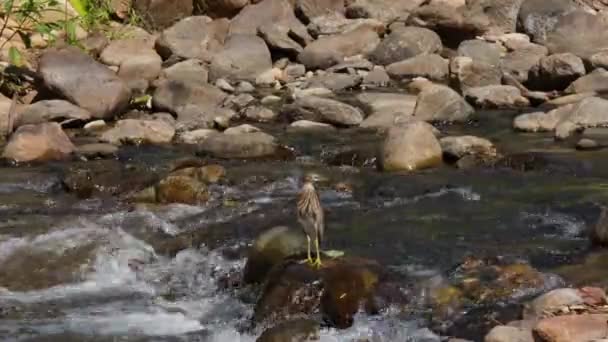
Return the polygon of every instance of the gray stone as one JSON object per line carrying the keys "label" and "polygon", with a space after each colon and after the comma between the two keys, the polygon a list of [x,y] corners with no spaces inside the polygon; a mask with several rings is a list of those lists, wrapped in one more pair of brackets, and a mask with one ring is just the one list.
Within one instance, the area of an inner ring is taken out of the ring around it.
{"label": "gray stone", "polygon": [[2,156],[4,158],[18,162],[44,161],[65,159],[74,152],[75,147],[68,137],[57,123],[45,123],[36,125],[24,125],[20,127],[13,133],[4,149]]}
{"label": "gray stone", "polygon": [[159,54],[165,59],[174,56],[186,59],[197,59],[205,61],[209,61],[214,54],[221,48],[227,34],[229,22],[227,19],[212,20],[211,18],[204,16],[192,16],[181,20],[172,26],[164,30],[156,41],[156,48]]}
{"label": "gray stone", "polygon": [[194,82],[168,80],[160,83],[153,96],[153,107],[160,111],[167,111],[174,114],[178,114],[188,106],[194,107],[203,112],[211,112],[221,105],[226,98],[226,94],[217,88],[209,84]]}
{"label": "gray stone", "polygon": [[466,155],[470,155],[477,154],[475,155],[496,156],[496,149],[492,142],[486,139],[473,136],[450,136],[439,139],[439,141],[444,154],[451,158],[460,159]]}
{"label": "gray stone", "polygon": [[456,86],[456,88],[463,92],[470,88],[488,86],[501,84],[502,74],[500,69],[484,63],[472,61],[474,60],[469,57],[454,57],[450,64],[450,73],[451,83]]}
{"label": "gray stone", "polygon": [[296,99],[293,104],[284,106],[283,111],[290,114],[293,119],[297,120],[304,119],[304,120],[317,121],[344,126],[358,126],[363,120],[363,114],[361,110],[357,108],[347,104],[331,99],[314,96],[307,96]]}
{"label": "gray stone", "polygon": [[475,39],[476,40],[467,40],[462,42],[459,46],[457,52],[458,56],[470,57],[475,63],[485,64],[494,67],[499,67],[502,53],[502,47],[498,44]]}
{"label": "gray stone", "polygon": [[156,144],[170,143],[175,135],[175,129],[169,124],[163,121],[155,120],[145,120],[125,119],[117,122],[114,127],[102,134],[100,138],[102,141],[117,145],[125,143],[132,144],[139,144],[143,143]]}
{"label": "gray stone", "polygon": [[520,24],[523,29],[523,32],[531,36],[533,41],[543,45],[547,38],[547,33],[553,30],[560,17],[577,9],[575,2],[568,0],[527,0],[523,2],[518,15]]}
{"label": "gray stone", "polygon": [[520,90],[514,86],[504,85],[489,85],[491,86],[476,87],[467,89],[465,93],[467,99],[471,101],[476,107],[483,108],[508,108],[529,106],[529,102],[526,98],[522,96]]}
{"label": "gray stone", "polygon": [[244,133],[236,135],[216,134],[210,136],[202,142],[199,146],[200,151],[205,152],[217,157],[224,158],[253,158],[271,156],[277,152],[278,146],[276,139],[270,135],[263,132],[256,132],[252,133]]}
{"label": "gray stone", "polygon": [[431,85],[423,89],[418,95],[414,116],[418,119],[426,121],[466,121],[474,110],[461,96],[449,87],[440,85]]}
{"label": "gray stone", "polygon": [[532,69],[532,76],[530,81],[534,88],[549,90],[557,89],[561,90],[566,88],[572,82],[582,76],[586,73],[585,67],[582,59],[571,53],[561,53],[543,57],[539,61],[539,65]]}
{"label": "gray stone", "polygon": [[438,81],[446,79],[449,72],[449,65],[447,60],[436,54],[423,54],[391,64],[386,67],[387,73],[393,78],[398,80],[419,77],[424,77],[429,79]]}
{"label": "gray stone", "polygon": [[208,71],[206,66],[201,60],[195,59],[190,59],[177,63],[161,71],[160,79],[171,80],[206,84],[208,81]]}
{"label": "gray stone", "polygon": [[526,329],[514,327],[506,326],[495,326],[485,337],[483,342],[533,342],[535,341],[533,337],[531,329]]}
{"label": "gray stone", "polygon": [[326,73],[316,76],[306,81],[304,88],[326,88],[334,92],[339,91],[350,89],[357,87],[362,82],[361,77],[354,75],[339,73]]}
{"label": "gray stone", "polygon": [[247,119],[260,122],[265,122],[274,120],[277,116],[277,113],[270,109],[262,106],[252,106],[254,107],[249,107],[244,110],[243,115]]}
{"label": "gray stone", "polygon": [[569,52],[575,54],[587,62],[595,53],[608,49],[608,22],[602,14],[594,15],[581,10],[577,10],[561,17],[559,19],[555,27],[547,36],[547,41],[545,45],[552,54]]}
{"label": "gray stone", "polygon": [[423,54],[431,54],[439,52],[443,49],[440,37],[434,32],[428,29],[417,27],[403,27],[391,32],[388,36],[386,36],[368,56],[373,63],[383,65],[387,65],[398,62]]}
{"label": "gray stone", "polygon": [[600,93],[608,91],[608,72],[604,69],[599,68],[587,75],[579,78],[571,84],[566,90],[567,93],[575,93],[580,94],[592,92]]}
{"label": "gray stone", "polygon": [[166,27],[178,20],[192,15],[193,9],[193,2],[190,0],[133,0],[132,5],[135,13],[149,25],[157,29]]}
{"label": "gray stone", "polygon": [[67,124],[77,122],[85,122],[91,120],[91,113],[86,110],[76,106],[69,102],[62,100],[43,100],[32,104],[25,107],[19,112],[14,123],[14,127],[30,124],[38,124],[53,121],[62,124]]}
{"label": "gray stone", "polygon": [[400,1],[386,0],[354,0],[349,3],[346,9],[347,17],[354,18],[373,18],[387,24],[397,20],[405,21],[409,15],[409,13],[423,3],[423,0]]}
{"label": "gray stone", "polygon": [[272,62],[270,52],[264,41],[259,37],[252,35],[232,35],[225,43],[223,50],[215,55],[212,60],[209,71],[209,76],[211,80],[215,80],[219,78],[225,78],[231,80],[236,80],[255,81],[258,76],[272,68]]}
{"label": "gray stone", "polygon": [[362,26],[366,26],[371,28],[378,33],[383,33],[385,30],[385,25],[380,21],[373,19],[348,19],[338,13],[329,14],[314,18],[308,26],[308,30],[314,36],[319,38],[327,36],[342,34],[352,31]]}

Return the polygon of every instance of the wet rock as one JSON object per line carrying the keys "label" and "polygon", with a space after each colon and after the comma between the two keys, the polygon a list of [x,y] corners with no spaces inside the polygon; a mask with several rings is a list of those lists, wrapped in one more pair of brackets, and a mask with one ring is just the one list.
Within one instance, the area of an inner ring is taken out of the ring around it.
{"label": "wet rock", "polygon": [[543,319],[534,328],[534,333],[539,341],[546,342],[582,342],[605,338],[608,334],[608,326],[605,321],[608,321],[608,315],[604,314],[586,314],[582,315],[576,315],[562,316]]}
{"label": "wet rock", "polygon": [[363,113],[357,108],[335,100],[314,96],[298,97],[293,104],[287,105],[281,110],[286,113],[296,120],[305,119],[303,120],[318,121],[343,126],[355,126],[360,124],[363,120]]}
{"label": "wet rock", "polygon": [[408,17],[410,12],[419,6],[423,1],[419,0],[407,1],[375,0],[354,0],[346,7],[346,15],[350,18],[371,18],[376,19],[386,24],[388,24],[397,20],[404,21]]}
{"label": "wet rock", "polygon": [[199,145],[199,151],[221,158],[254,158],[271,156],[277,152],[279,147],[275,138],[272,136],[263,132],[252,132],[254,133],[232,134],[218,134],[210,136]]}
{"label": "wet rock", "polygon": [[153,104],[154,108],[160,111],[167,111],[179,115],[189,107],[193,107],[201,113],[213,113],[223,102],[227,95],[219,89],[211,85],[198,82],[166,80],[160,83],[153,95]]}
{"label": "wet rock", "polygon": [[473,136],[456,136],[452,137],[445,137],[440,139],[439,141],[444,154],[450,158],[459,159],[467,155],[476,154],[490,156],[496,156],[496,148],[489,140]]}
{"label": "wet rock", "polygon": [[296,0],[295,8],[300,17],[304,19],[307,22],[311,22],[314,18],[329,14],[336,13],[344,13],[345,9],[344,0]]}
{"label": "wet rock", "polygon": [[36,124],[45,123],[51,121],[57,122],[63,125],[67,124],[80,123],[88,121],[91,119],[91,115],[88,111],[63,100],[42,100],[27,106],[20,111],[15,120],[14,127],[30,124]]}
{"label": "wet rock", "polygon": [[558,122],[555,128],[556,132],[556,136],[565,137],[576,130],[589,127],[604,126],[608,124],[608,101],[597,97],[591,97],[581,101],[573,107],[572,111],[568,115]]}
{"label": "wet rock", "polygon": [[258,76],[272,68],[272,64],[270,52],[264,40],[254,35],[238,35],[232,34],[226,41],[223,49],[214,56],[211,63],[209,71],[209,79],[214,80],[222,78],[233,80],[255,81]]}
{"label": "wet rock", "polygon": [[402,61],[409,58],[415,57],[422,54],[433,54],[441,51],[442,45],[440,37],[434,32],[428,29],[417,27],[403,27],[393,31],[380,42],[377,46],[368,56],[373,63],[383,65],[387,65]]}
{"label": "wet rock", "polygon": [[[578,10],[560,17],[554,28],[547,36],[547,41],[545,45],[549,48],[550,54],[570,52],[587,61],[596,53],[608,48],[608,21],[605,20],[602,15],[594,15],[582,10]],[[585,37],[585,39],[577,39],[577,37]]]}
{"label": "wet rock", "polygon": [[103,141],[118,145],[126,143],[127,144],[162,144],[171,142],[175,134],[175,128],[166,122],[155,120],[147,120],[125,119],[117,122],[113,128],[103,133],[100,139]]}
{"label": "wet rock", "polygon": [[581,94],[589,92],[595,92],[599,93],[608,91],[608,72],[604,69],[599,68],[587,75],[579,78],[570,84],[566,90],[566,92],[570,93],[574,93]]}
{"label": "wet rock", "polygon": [[254,107],[249,107],[244,110],[243,115],[247,119],[259,122],[265,122],[274,120],[277,116],[277,113],[270,109],[262,106],[252,106]]}
{"label": "wet rock", "polygon": [[320,327],[318,322],[307,319],[297,319],[281,323],[274,327],[268,329],[262,333],[256,342],[286,342],[301,341],[318,340]]}
{"label": "wet rock", "polygon": [[507,326],[497,326],[492,329],[484,338],[484,342],[535,342],[531,330],[522,328]]}
{"label": "wet rock", "polygon": [[[130,98],[130,91],[124,82],[105,66],[97,62],[77,48],[67,48],[58,50],[47,50],[41,57],[38,67],[38,71],[48,88],[82,108],[88,110],[94,118],[110,118],[127,108]],[[80,77],[86,73],[87,77]]]}
{"label": "wet rock", "polygon": [[503,51],[500,45],[498,44],[475,39],[476,40],[467,40],[462,42],[458,47],[457,54],[462,57],[469,57],[476,63],[485,64],[494,67],[498,67],[500,64],[501,55]]}
{"label": "wet rock", "polygon": [[459,94],[447,86],[437,85],[430,85],[422,90],[418,96],[414,116],[418,119],[426,121],[465,121],[473,114],[474,110]]}
{"label": "wet rock", "polygon": [[531,36],[533,41],[542,44],[546,41],[548,32],[552,31],[557,23],[560,17],[577,9],[576,3],[568,0],[554,0],[550,1],[540,0],[528,0],[523,2],[519,12],[519,21],[523,32]]}
{"label": "wet rock", "polygon": [[538,65],[532,71],[531,84],[537,89],[551,90],[556,89],[561,90],[566,88],[569,84],[585,74],[586,72],[582,59],[571,53],[560,53],[541,58]]}
{"label": "wet rock", "polygon": [[545,132],[554,130],[558,123],[572,111],[574,105],[566,105],[547,112],[549,113],[537,112],[519,115],[514,120],[513,126],[517,130],[528,132]]}
{"label": "wet rock", "polygon": [[210,197],[207,187],[204,183],[195,178],[184,175],[170,175],[159,182],[155,188],[156,192],[156,199],[158,203],[179,203],[192,205],[205,203]]}
{"label": "wet rock", "polygon": [[465,93],[467,100],[472,102],[476,107],[483,108],[503,108],[524,107],[530,104],[527,98],[523,97],[519,89],[513,86],[505,85],[490,85],[488,86],[468,88]]}
{"label": "wet rock", "polygon": [[589,234],[591,242],[595,245],[602,246],[608,245],[608,208],[604,207],[601,207],[601,212],[599,217],[597,221],[590,230]]}
{"label": "wet rock", "polygon": [[308,29],[311,34],[319,38],[324,36],[337,35],[352,31],[360,27],[365,26],[370,27],[377,32],[382,33],[385,31],[385,25],[380,21],[373,19],[346,19],[343,15],[336,13],[325,15],[313,19],[311,23],[308,25]]}
{"label": "wet rock", "polygon": [[298,56],[298,60],[309,69],[323,69],[328,68],[336,64],[343,62],[345,58],[357,55],[364,55],[374,50],[376,46],[381,42],[377,32],[370,26],[364,25],[350,31],[341,34],[323,37],[306,46],[303,52]]}
{"label": "wet rock", "polygon": [[198,59],[204,61],[210,61],[212,56],[221,48],[227,34],[229,22],[227,19],[212,20],[211,18],[204,16],[191,16],[183,19],[163,31],[156,42],[156,48],[159,54],[165,59],[171,56],[187,59]]}
{"label": "wet rock", "polygon": [[361,84],[361,77],[354,75],[339,73],[326,73],[319,75],[315,76],[307,81],[305,84],[305,88],[325,88],[335,92],[354,88]]}
{"label": "wet rock", "polygon": [[192,15],[193,11],[193,2],[189,0],[133,0],[132,5],[135,13],[149,25],[157,29],[166,27],[181,19]]}
{"label": "wet rock", "polygon": [[294,131],[316,131],[335,132],[336,128],[331,125],[313,121],[302,120],[298,120],[290,124],[287,130]]}
{"label": "wet rock", "polygon": [[502,75],[500,69],[497,68],[484,63],[474,62],[472,58],[468,57],[454,57],[450,64],[450,73],[451,83],[458,89],[463,92],[470,88],[501,84]]}
{"label": "wet rock", "polygon": [[36,125],[24,125],[18,128],[11,136],[3,152],[1,157],[19,162],[42,161],[66,159],[70,154],[74,152],[75,148],[68,136],[64,133],[59,124],[55,123],[45,123]]}
{"label": "wet rock", "polygon": [[305,235],[302,230],[279,226],[270,229],[264,232],[257,237],[252,246],[248,256],[243,275],[245,283],[249,284],[262,282],[273,267],[281,263],[287,258],[305,253],[307,248],[307,240]]}
{"label": "wet rock", "polygon": [[382,147],[382,151],[379,159],[381,168],[385,171],[412,171],[435,166],[441,164],[442,158],[442,151],[439,143],[433,132],[432,126],[423,122],[413,122],[400,127],[394,127],[389,129],[385,140]]}
{"label": "wet rock", "polygon": [[440,81],[445,79],[449,72],[449,64],[447,60],[436,54],[423,54],[410,58],[391,64],[386,67],[387,73],[393,78],[398,80],[419,77],[424,77],[433,80]]}
{"label": "wet rock", "polygon": [[546,314],[558,311],[562,308],[567,306],[583,304],[583,299],[577,289],[563,288],[561,289],[556,289],[540,296],[527,305],[523,313],[524,319],[528,320],[542,317]]}

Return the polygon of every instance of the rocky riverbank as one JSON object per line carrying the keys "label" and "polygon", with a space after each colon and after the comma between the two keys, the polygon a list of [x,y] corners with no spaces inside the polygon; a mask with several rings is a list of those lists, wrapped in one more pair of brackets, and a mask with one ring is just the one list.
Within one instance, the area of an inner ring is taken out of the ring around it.
{"label": "rocky riverbank", "polygon": [[[121,271],[155,289],[154,299],[180,297],[170,280],[157,282],[151,274],[174,261],[192,271],[180,258],[221,256],[244,264],[208,273],[215,291],[251,309],[238,331],[265,341],[301,341],[322,336],[326,330],[348,331],[357,325],[359,316],[384,318],[384,322],[408,322],[396,336],[427,342],[459,337],[487,341],[590,341],[608,337],[607,304],[601,278],[581,275],[604,260],[587,255],[587,234],[603,216],[595,209],[604,200],[605,152],[608,141],[608,18],[606,2],[586,0],[446,0],[412,1],[378,0],[145,1],[113,2],[113,23],[96,32],[81,32],[77,45],[39,40],[34,48],[19,34],[2,47],[2,82],[0,98],[0,142],[6,186],[0,184],[0,212],[8,223],[0,227],[0,263],[0,293],[27,293],[84,281],[100,270],[91,261],[111,250],[129,250],[129,256],[109,256],[127,264]],[[307,241],[293,223],[291,201],[304,170],[328,174],[327,182],[321,185],[323,202],[330,206],[330,245],[344,253],[326,255],[326,265],[317,271],[300,262]],[[75,234],[73,246],[63,245],[42,221],[30,233],[18,229],[22,213],[50,217],[95,216],[97,210],[104,213],[169,215],[160,228],[142,220],[138,229],[121,222],[119,233],[97,223],[87,229],[96,239]],[[575,212],[574,216],[546,216],[519,211],[527,205]],[[17,305],[0,308],[0,319],[17,320],[31,309]],[[394,268],[407,263],[440,264],[431,274]],[[9,65],[10,46],[24,50],[22,66]],[[125,23],[127,13],[138,13],[140,26]],[[488,209],[468,205],[490,195]],[[200,314],[186,330],[199,332]],[[15,275],[37,263],[45,267]],[[512,223],[516,232],[499,233]],[[472,183],[483,195],[461,185]],[[454,219],[459,229],[446,232]],[[39,176],[47,186],[33,186]],[[131,238],[145,244],[133,247]]]}

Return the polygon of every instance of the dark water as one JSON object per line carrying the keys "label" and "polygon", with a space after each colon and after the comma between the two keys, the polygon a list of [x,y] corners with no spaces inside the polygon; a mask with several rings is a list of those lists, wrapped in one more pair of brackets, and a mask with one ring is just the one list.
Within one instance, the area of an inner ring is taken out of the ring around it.
{"label": "dark water", "polygon": [[[377,133],[346,131],[336,136],[286,135],[281,127],[263,127],[296,150],[295,161],[215,161],[226,166],[228,182],[212,189],[213,199],[205,206],[170,205],[166,206],[130,205],[111,195],[82,199],[66,192],[61,184],[62,176],[76,161],[16,167],[4,164],[0,169],[0,340],[13,341],[254,341],[258,332],[239,332],[252,313],[252,305],[229,292],[218,290],[219,279],[225,274],[243,269],[245,248],[258,233],[277,224],[295,225],[294,204],[299,178],[308,169],[327,175],[330,180],[321,189],[321,198],[327,212],[327,248],[374,259],[396,270],[421,270],[433,275],[448,271],[468,255],[511,256],[523,259],[544,272],[561,272],[568,282],[577,282],[588,266],[596,270],[606,258],[596,257],[582,266],[589,247],[584,232],[599,214],[593,203],[608,200],[608,151],[574,152],[571,142],[555,143],[549,135],[514,135],[509,126],[515,112],[482,112],[471,125],[442,127],[449,134],[470,133],[492,139],[503,153],[538,152],[543,162],[534,170],[523,172],[511,169],[460,170],[447,166],[410,175],[378,173],[371,167],[325,166],[331,164],[373,165],[373,155],[380,138]],[[350,330],[322,330],[321,341],[349,341],[367,337],[376,341],[422,341],[431,333],[415,322],[386,317],[359,316]],[[149,173],[162,174],[174,160],[193,154],[186,148],[126,147],[119,156],[120,163],[145,167]],[[204,233],[203,246],[182,250],[176,256],[164,255],[158,249],[164,242],[187,231]],[[352,185],[352,193],[334,190],[333,185],[341,181]]]}

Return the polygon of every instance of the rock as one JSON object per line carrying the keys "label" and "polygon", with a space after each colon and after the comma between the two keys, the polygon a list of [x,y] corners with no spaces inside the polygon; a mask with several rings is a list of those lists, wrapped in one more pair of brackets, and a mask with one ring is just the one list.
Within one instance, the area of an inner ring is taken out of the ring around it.
{"label": "rock", "polygon": [[495,326],[485,337],[483,342],[533,342],[535,341],[532,334],[531,330],[522,328],[507,326]]}
{"label": "rock", "polygon": [[251,105],[253,105],[256,100],[252,95],[248,94],[240,94],[240,95],[228,97],[223,104],[224,107],[230,108],[236,111],[241,111],[247,108]]}
{"label": "rock", "polygon": [[[8,98],[1,94],[0,95],[0,143],[4,141],[5,137],[7,137],[10,124],[9,120],[10,121],[15,119],[9,117],[9,113],[12,106],[12,100]],[[12,126],[11,129],[12,131]]]}
{"label": "rock", "polygon": [[385,25],[380,21],[373,19],[346,19],[343,15],[336,13],[326,15],[314,18],[308,26],[308,31],[314,36],[319,38],[327,36],[343,34],[354,30],[364,26],[372,28],[375,31],[379,33],[384,33],[385,29]]}
{"label": "rock", "polygon": [[489,140],[473,136],[450,136],[439,139],[439,141],[444,155],[454,159],[459,159],[467,155],[475,154],[489,156],[496,156],[496,148]]}
{"label": "rock", "polygon": [[298,97],[292,104],[284,106],[282,112],[288,113],[294,120],[299,120],[303,119],[307,120],[323,122],[343,126],[355,126],[360,124],[363,120],[363,113],[357,108],[335,100],[314,96],[307,96],[305,97]]}
{"label": "rock", "polygon": [[235,91],[234,87],[226,80],[223,78],[219,78],[215,81],[214,85],[221,90],[231,93]]}
{"label": "rock", "polygon": [[553,290],[540,296],[527,305],[523,313],[524,319],[529,320],[543,317],[545,314],[558,311],[564,307],[583,304],[583,299],[580,294],[576,289],[564,288]]}
{"label": "rock", "polygon": [[441,34],[443,43],[454,48],[464,39],[481,35],[486,32],[491,24],[490,20],[480,8],[471,10],[468,6],[461,6],[455,7],[451,6],[447,6],[439,1],[431,1],[431,2],[416,9],[412,14],[409,20],[417,22],[418,24],[435,31]]}
{"label": "rock", "polygon": [[170,175],[159,182],[155,188],[156,190],[156,199],[158,203],[180,203],[194,205],[204,203],[209,200],[209,193],[205,184],[195,178],[182,175]]}
{"label": "rock", "polygon": [[118,147],[112,144],[100,143],[93,143],[87,144],[77,146],[76,150],[76,154],[89,158],[106,157],[115,156],[118,151]]}
{"label": "rock", "polygon": [[255,87],[249,82],[245,81],[242,81],[238,83],[236,88],[235,91],[240,94],[247,93],[251,93],[255,91]]}
{"label": "rock", "polygon": [[160,83],[154,93],[152,100],[154,108],[160,111],[167,111],[178,115],[182,112],[189,106],[194,107],[201,112],[213,112],[222,104],[226,97],[226,94],[212,85],[198,82],[166,80]]}
{"label": "rock", "polygon": [[227,135],[237,135],[247,133],[261,132],[262,131],[258,128],[254,126],[247,124],[243,124],[235,127],[231,127],[225,130],[223,133]]}
{"label": "rock", "polygon": [[439,143],[433,132],[432,126],[423,122],[414,122],[400,127],[394,127],[389,129],[385,140],[382,147],[382,152],[379,159],[381,168],[385,171],[412,171],[440,165],[442,160],[442,151]]}
{"label": "rock", "polygon": [[417,56],[403,60],[399,62],[393,63],[387,66],[386,70],[390,77],[398,80],[414,78],[415,77],[424,77],[428,79],[439,81],[446,79],[449,72],[449,62],[436,54],[422,54]]}
{"label": "rock", "polygon": [[285,77],[287,82],[293,81],[305,75],[306,73],[306,69],[304,65],[300,64],[291,64],[287,66],[286,66],[284,70]]}
{"label": "rock", "polygon": [[58,123],[44,123],[36,125],[24,125],[20,127],[13,133],[4,149],[1,157],[19,162],[42,161],[66,159],[76,149],[67,135],[63,131]]}
{"label": "rock", "polygon": [[45,123],[51,121],[57,122],[61,124],[68,124],[76,122],[85,122],[91,120],[91,114],[86,110],[78,107],[64,100],[45,100],[36,102],[25,107],[16,117],[14,128],[23,125]]}
{"label": "rock", "polygon": [[[127,82],[138,81],[144,80],[149,81],[155,80],[160,75],[162,68],[161,69],[162,59],[154,50],[149,50],[145,53],[142,53],[136,57],[125,60],[119,67],[118,75]],[[147,85],[143,92],[147,89]]]}
{"label": "rock", "polygon": [[590,61],[591,65],[593,68],[597,68],[608,69],[608,51],[601,51],[597,53],[596,53],[590,57]]}
{"label": "rock", "polygon": [[337,131],[335,127],[331,125],[313,121],[302,120],[298,120],[290,124],[287,130],[296,131],[323,131],[332,132]]}
{"label": "rock", "polygon": [[142,32],[132,37],[121,39],[111,41],[103,50],[100,55],[100,61],[107,65],[119,66],[127,60],[137,58],[140,56],[152,53],[157,54],[154,50],[154,45],[155,39],[152,35]]}
{"label": "rock", "polygon": [[530,72],[538,66],[540,59],[547,55],[548,50],[541,46],[537,46],[540,48],[532,48],[517,50],[508,53],[501,59],[501,70],[506,73],[512,76],[521,83],[526,83],[530,77]]}
{"label": "rock", "polygon": [[220,158],[241,158],[239,159],[265,157],[275,154],[278,150],[278,145],[274,137],[263,132],[255,132],[253,133],[246,133],[235,135],[218,134],[209,136],[199,147],[199,151],[207,153]]}
{"label": "rock", "polygon": [[307,23],[311,22],[314,18],[334,13],[344,13],[345,9],[344,2],[346,1],[342,0],[297,0],[295,4],[295,8],[297,13],[299,13],[299,17],[303,19]]}
{"label": "rock", "polygon": [[477,87],[467,89],[465,93],[466,97],[469,101],[473,102],[476,107],[483,108],[508,108],[529,106],[529,102],[526,98],[522,96],[520,90],[514,86],[504,85],[489,85],[491,86]]}
{"label": "rock", "polygon": [[417,27],[404,27],[393,31],[381,41],[373,51],[368,55],[370,60],[375,64],[386,65],[402,61],[409,58],[415,57],[422,54],[432,54],[442,51],[442,45],[440,37],[434,32],[428,29]]}
{"label": "rock", "polygon": [[203,10],[205,14],[211,17],[215,18],[232,17],[237,14],[240,10],[250,3],[250,0],[216,0],[212,1],[204,0],[194,0],[195,9]]}
{"label": "rock", "polygon": [[495,28],[501,32],[515,32],[519,11],[524,0],[511,0],[507,1],[485,0],[475,0],[467,3],[468,7],[477,7],[482,9],[484,14],[488,17],[494,29]]}
{"label": "rock", "polygon": [[47,87],[80,107],[89,111],[93,118],[110,118],[124,110],[128,105],[130,98],[130,91],[125,83],[110,70],[76,48],[67,48],[59,50],[48,50],[41,56],[39,64],[38,71]]}
{"label": "rock", "polygon": [[474,40],[465,40],[458,46],[457,55],[471,58],[476,63],[485,64],[494,67],[499,67],[502,51],[500,45],[476,39]]}
{"label": "rock", "polygon": [[185,144],[191,144],[195,145],[203,142],[210,136],[214,134],[219,134],[219,132],[215,130],[211,129],[199,129],[195,130],[181,133],[178,137],[178,141]]}
{"label": "rock", "polygon": [[259,122],[265,122],[274,120],[277,116],[277,113],[270,109],[262,106],[252,106],[254,107],[249,107],[244,110],[243,115],[247,119]]}
{"label": "rock", "polygon": [[88,123],[83,127],[85,131],[90,133],[95,132],[101,131],[107,128],[107,123],[103,120],[96,120]]}
{"label": "rock", "polygon": [[346,15],[350,18],[371,18],[376,19],[386,24],[396,21],[405,21],[409,15],[409,13],[424,2],[420,0],[406,1],[376,0],[355,0],[350,2],[346,9]]}
{"label": "rock", "polygon": [[193,2],[189,0],[134,0],[131,2],[136,14],[145,21],[148,25],[157,29],[161,29],[166,27],[183,18],[191,16],[193,11]]}
{"label": "rock", "polygon": [[584,139],[579,140],[576,145],[576,149],[581,150],[593,150],[598,148],[601,147],[597,141],[590,139],[586,138],[582,138]]}
{"label": "rock", "polygon": [[264,331],[256,341],[257,342],[277,342],[300,341],[305,341],[318,340],[319,336],[319,323],[315,321],[307,319],[297,319],[281,323]]}
{"label": "rock", "polygon": [[604,314],[586,314],[580,315],[561,316],[543,319],[535,326],[533,330],[539,341],[546,342],[585,342],[605,338],[608,334],[608,326],[606,323],[608,320],[608,315]]}
{"label": "rock", "polygon": [[470,88],[488,86],[501,84],[502,75],[500,69],[481,62],[474,62],[472,58],[468,57],[454,57],[450,64],[450,75],[451,83],[457,87],[461,91],[465,91]]}
{"label": "rock", "polygon": [[561,53],[543,57],[539,61],[538,66],[532,69],[532,74],[531,84],[535,89],[550,90],[563,90],[572,82],[584,75],[586,72],[582,59],[571,53]]}
{"label": "rock", "polygon": [[533,41],[540,44],[544,44],[547,38],[547,33],[553,30],[559,19],[561,17],[577,9],[575,2],[567,0],[553,0],[549,1],[543,0],[527,0],[523,2],[519,12],[519,22],[523,32],[531,36]]}
{"label": "rock", "polygon": [[170,80],[206,84],[208,81],[208,72],[207,68],[203,62],[197,59],[190,59],[177,63],[161,71],[160,78],[164,80]]}
{"label": "rock", "polygon": [[309,69],[323,69],[328,68],[336,64],[343,62],[345,58],[357,55],[364,55],[374,50],[380,42],[377,32],[370,26],[365,25],[341,34],[331,36],[323,37],[307,45],[303,52],[298,56],[298,60]]}
{"label": "rock", "polygon": [[380,87],[384,87],[389,84],[391,80],[389,75],[384,67],[380,66],[375,66],[370,72],[365,75],[362,81],[363,86]]}
{"label": "rock", "polygon": [[418,119],[426,121],[466,121],[474,110],[460,95],[450,88],[442,85],[432,85],[423,89],[418,95],[416,106],[414,112],[414,116]]}
{"label": "rock", "polygon": [[608,100],[603,99],[596,97],[591,97],[581,101],[573,107],[571,112],[557,123],[555,130],[560,133],[559,136],[568,135],[578,129],[583,128],[603,126],[608,125]]}
{"label": "rock", "polygon": [[[608,49],[608,21],[601,15],[594,15],[581,10],[577,10],[560,17],[553,30],[548,33],[546,45],[551,54],[570,52],[588,62],[595,53]],[[579,37],[585,37],[583,40]]]}
{"label": "rock", "polygon": [[590,92],[595,92],[600,93],[608,91],[608,71],[600,68],[595,70],[589,74],[585,76],[581,77],[568,86],[566,90],[567,93],[575,93],[580,94]]}
{"label": "rock", "polygon": [[245,284],[259,283],[263,282],[267,275],[273,267],[281,263],[287,258],[301,254],[306,253],[307,247],[307,241],[306,236],[301,229],[294,229],[283,226],[279,226],[270,229],[260,234],[255,240],[249,252],[243,275]]}
{"label": "rock", "polygon": [[216,54],[212,60],[209,71],[209,76],[211,80],[216,80],[219,78],[224,78],[235,81],[243,80],[248,81],[255,81],[258,76],[264,72],[272,68],[272,64],[270,52],[264,41],[259,37],[251,35],[231,35],[225,43],[223,50]]}
{"label": "rock", "polygon": [[155,144],[162,144],[171,142],[175,134],[175,129],[170,125],[162,121],[161,121],[126,119],[118,121],[114,127],[101,135],[100,139],[103,141],[118,145],[123,143],[134,144],[140,144],[144,143]]}
{"label": "rock", "polygon": [[407,94],[387,93],[374,93],[368,92],[357,95],[357,100],[361,102],[364,106],[369,107],[371,111],[369,116],[361,123],[360,127],[378,129],[382,130],[387,129],[395,125],[413,120],[412,116],[416,105],[416,96]]}
{"label": "rock", "polygon": [[361,79],[359,76],[340,73],[328,73],[330,72],[315,76],[307,81],[304,86],[306,88],[325,88],[335,92],[354,88],[361,84]]}
{"label": "rock", "polygon": [[259,34],[273,51],[279,51],[289,56],[296,56],[303,51],[303,46],[295,40],[290,37],[290,31],[289,27],[274,23],[268,23],[258,27]]}
{"label": "rock", "polygon": [[185,59],[198,59],[204,61],[210,61],[212,56],[219,50],[223,44],[227,34],[229,22],[227,19],[212,20],[211,18],[204,16],[191,16],[183,19],[163,31],[156,42],[156,48],[159,54],[165,59],[173,56]]}

